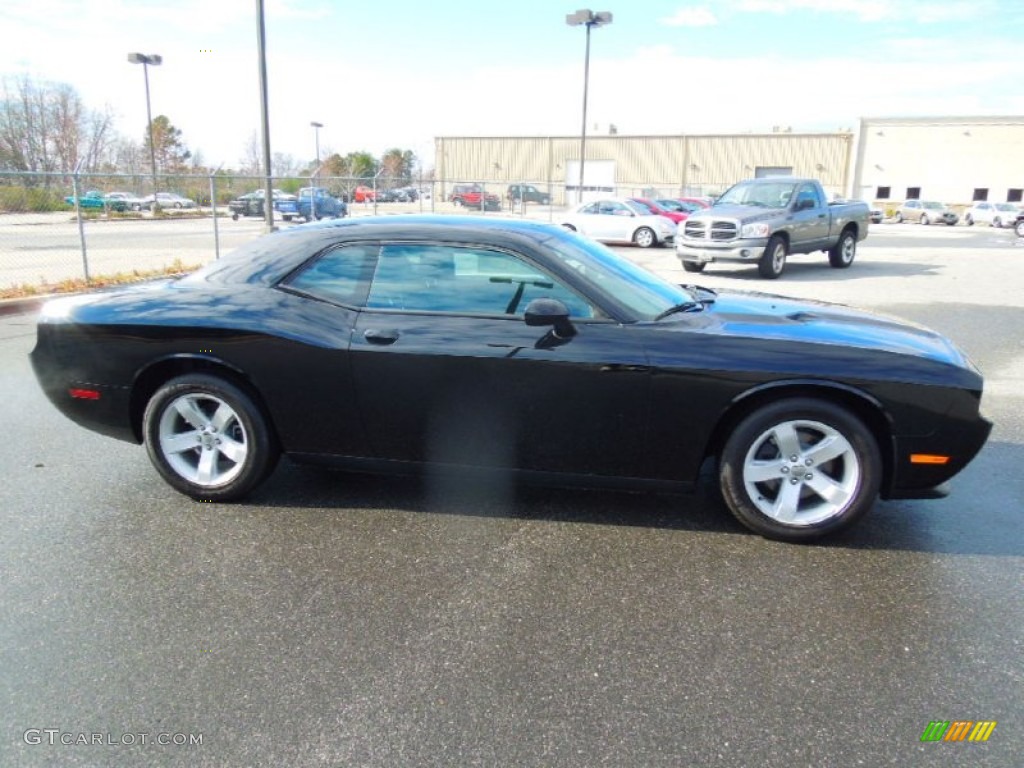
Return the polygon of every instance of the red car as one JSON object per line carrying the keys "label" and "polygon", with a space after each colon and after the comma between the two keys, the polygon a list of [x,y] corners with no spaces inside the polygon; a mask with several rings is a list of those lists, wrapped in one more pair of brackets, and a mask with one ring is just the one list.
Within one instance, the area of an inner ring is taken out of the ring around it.
{"label": "red car", "polygon": [[654,200],[657,204],[669,210],[687,214],[710,207],[711,203],[706,200],[697,198],[668,198]]}
{"label": "red car", "polygon": [[635,198],[628,198],[647,209],[651,214],[663,216],[678,224],[685,220],[688,216],[689,212],[669,209],[652,200],[643,198]]}
{"label": "red car", "polygon": [[358,185],[353,192],[353,202],[372,202],[375,198],[375,191],[370,187],[363,185]]}

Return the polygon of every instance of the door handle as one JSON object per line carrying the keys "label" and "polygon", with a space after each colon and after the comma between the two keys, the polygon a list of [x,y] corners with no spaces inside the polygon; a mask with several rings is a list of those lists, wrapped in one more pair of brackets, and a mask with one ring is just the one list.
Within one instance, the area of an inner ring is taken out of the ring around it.
{"label": "door handle", "polygon": [[394,343],[400,337],[400,332],[395,329],[367,329],[363,334],[365,339],[371,344],[386,345]]}

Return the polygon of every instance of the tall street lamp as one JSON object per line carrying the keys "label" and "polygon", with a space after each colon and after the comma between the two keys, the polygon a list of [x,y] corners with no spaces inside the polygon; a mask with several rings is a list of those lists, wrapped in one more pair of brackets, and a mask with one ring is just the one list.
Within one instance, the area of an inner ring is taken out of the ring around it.
{"label": "tall street lamp", "polygon": [[150,140],[151,167],[153,186],[153,212],[155,213],[159,210],[157,192],[157,176],[155,154],[155,147],[150,102],[150,93],[148,79],[148,65],[156,66],[162,64],[162,56],[154,54],[146,55],[139,53],[129,53],[127,58],[130,63],[142,64],[144,71],[148,128]]}
{"label": "tall street lamp", "polygon": [[587,109],[589,76],[590,34],[592,28],[612,23],[612,12],[595,12],[589,9],[581,9],[566,16],[566,23],[571,26],[586,25],[586,44],[584,78],[581,142],[579,165],[579,197],[577,202],[582,202],[584,186],[585,149],[586,141]]}
{"label": "tall street lamp", "polygon": [[[318,177],[320,166],[319,139],[319,129],[325,126],[321,123],[312,120],[309,125],[314,128],[315,132],[316,162],[313,175],[316,182],[316,186],[318,186]],[[315,220],[315,189],[310,190],[311,219]]]}

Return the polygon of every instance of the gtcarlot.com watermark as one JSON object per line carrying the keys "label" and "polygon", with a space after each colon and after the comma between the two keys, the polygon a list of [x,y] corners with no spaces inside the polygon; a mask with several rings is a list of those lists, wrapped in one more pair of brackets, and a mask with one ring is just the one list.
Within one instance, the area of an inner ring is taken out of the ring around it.
{"label": "gtcarlot.com watermark", "polygon": [[83,732],[65,731],[58,728],[31,728],[24,731],[22,738],[26,745],[71,746],[122,746],[145,745],[176,746],[202,746],[204,737],[202,733],[174,733],[162,732],[154,734],[147,732],[132,733],[128,732],[118,734],[111,732]]}

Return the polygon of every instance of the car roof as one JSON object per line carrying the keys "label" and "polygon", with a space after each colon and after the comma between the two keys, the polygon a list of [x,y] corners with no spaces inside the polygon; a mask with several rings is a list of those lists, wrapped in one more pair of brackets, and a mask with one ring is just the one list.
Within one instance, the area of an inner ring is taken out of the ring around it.
{"label": "car roof", "polygon": [[535,220],[500,217],[483,217],[413,213],[344,219],[334,219],[292,227],[261,237],[240,247],[224,258],[180,280],[182,284],[208,283],[257,284],[274,284],[317,252],[338,242],[397,240],[432,242],[456,241],[475,242],[516,249],[525,245],[538,244],[555,237],[568,235],[568,231],[557,225]]}

